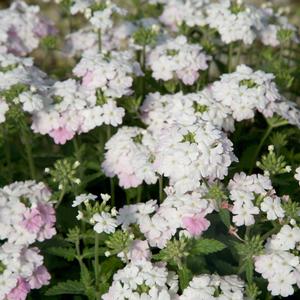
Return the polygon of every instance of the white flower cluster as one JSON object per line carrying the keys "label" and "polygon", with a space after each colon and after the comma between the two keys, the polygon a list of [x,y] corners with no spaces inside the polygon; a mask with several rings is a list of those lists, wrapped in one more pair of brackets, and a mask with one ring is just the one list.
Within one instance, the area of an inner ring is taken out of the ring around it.
{"label": "white flower cluster", "polygon": [[255,220],[254,216],[259,214],[261,211],[267,214],[267,220],[275,220],[281,218],[283,218],[285,213],[282,207],[280,198],[276,195],[269,178],[260,174],[247,176],[245,173],[236,173],[233,178],[228,184],[228,188],[230,192],[230,198],[234,203],[231,211],[234,214],[233,221],[238,227],[243,225],[248,226],[255,224]]}
{"label": "white flower cluster", "polygon": [[255,257],[255,270],[263,275],[261,276],[268,281],[268,289],[273,296],[278,296],[287,297],[294,294],[294,290],[293,285],[297,284],[300,288],[300,263],[299,256],[295,255],[295,251],[299,250],[300,236],[300,230],[298,226],[284,225],[277,234],[272,236],[268,241],[265,247],[265,253]]}
{"label": "white flower cluster", "polygon": [[198,237],[210,227],[210,222],[205,218],[207,214],[211,213],[214,208],[211,203],[204,199],[203,198],[204,191],[203,188],[200,189],[191,193],[187,193],[183,195],[174,194],[174,188],[170,187],[166,188],[167,196],[163,203],[159,206],[157,206],[156,201],[152,200],[141,204],[127,205],[120,209],[117,217],[118,223],[123,226],[121,228],[126,229],[132,224],[137,224],[151,247],[164,248],[169,240],[179,231],[186,236],[191,237]]}
{"label": "white flower cluster", "polygon": [[288,22],[288,18],[283,15],[279,12],[275,12],[272,8],[266,7],[268,8],[261,9],[262,18],[264,25],[262,29],[259,34],[260,34],[260,38],[263,44],[268,46],[277,47],[280,45],[279,34],[280,31],[290,31],[292,36],[290,39],[296,43],[299,43],[299,39],[297,35],[297,27]]}
{"label": "white flower cluster", "polygon": [[40,10],[39,6],[28,5],[23,1],[14,1],[9,8],[0,10],[0,53],[11,53],[23,56],[29,53],[38,47],[40,39],[48,35],[52,35],[56,33],[56,30],[51,22],[39,14]]}
{"label": "white flower cluster", "polygon": [[102,168],[107,176],[112,177],[117,175],[119,179],[119,185],[125,188],[136,187],[144,181],[148,184],[152,184],[156,182],[157,178],[153,165],[153,155],[154,141],[151,135],[147,131],[137,127],[131,127],[123,126],[105,145],[106,152],[104,161],[102,164]]}
{"label": "white flower cluster", "polygon": [[27,181],[23,182],[17,182],[6,186],[0,190],[0,240],[6,240],[10,243],[21,245],[28,245],[33,243],[36,241],[42,241],[51,238],[56,232],[54,225],[55,225],[55,212],[50,201],[51,194],[47,188],[43,183],[37,183],[34,181]]}
{"label": "white flower cluster", "polygon": [[256,110],[263,114],[266,118],[271,117],[276,114],[284,118],[291,124],[300,127],[300,112],[295,104],[281,96],[274,81],[274,75],[260,71],[253,71],[250,67],[243,65],[239,65],[234,73],[227,74],[223,74],[220,80],[213,83],[209,88],[211,90],[211,94],[215,101],[230,109],[232,117],[237,121],[249,119],[254,117]]}
{"label": "white flower cluster", "polygon": [[262,25],[259,10],[251,6],[246,7],[242,4],[236,4],[235,1],[223,0],[216,3],[211,3],[207,8],[207,18],[206,20],[209,27],[217,30],[220,35],[223,42],[227,44],[237,41],[242,41],[246,44],[252,44],[256,37],[256,32],[260,29]]}
{"label": "white flower cluster", "polygon": [[223,179],[227,174],[229,165],[237,159],[233,153],[232,144],[225,134],[207,122],[200,122],[189,126],[183,126],[176,124],[162,130],[153,136],[149,131],[134,127],[122,127],[106,144],[106,149],[105,158],[102,167],[106,175],[110,177],[117,175],[119,179],[119,184],[125,188],[136,187],[144,181],[149,184],[155,183],[157,178],[155,172],[167,177],[170,179],[170,183],[178,193],[184,193],[188,191],[192,191],[200,186],[200,180],[204,178],[213,179],[218,178]]}
{"label": "white flower cluster", "polygon": [[221,102],[215,100],[211,92],[211,88],[206,88],[200,92],[196,93],[183,94],[181,91],[175,94],[169,94],[161,95],[159,92],[148,94],[143,104],[140,109],[141,111],[141,117],[144,123],[148,125],[148,129],[153,132],[158,132],[162,129],[176,123],[183,125],[191,125],[196,122],[203,121],[209,122],[218,128],[228,131],[232,131],[234,127],[234,120],[231,115],[231,108],[225,105]]}
{"label": "white flower cluster", "polygon": [[222,75],[220,80],[212,83],[211,85],[196,93],[184,94],[182,92],[172,95],[161,95],[159,92],[148,94],[141,108],[141,119],[148,125],[149,130],[156,131],[171,124],[178,123],[184,125],[190,125],[201,120],[209,122],[218,128],[228,131],[234,131],[234,121],[241,121],[255,117],[256,110],[260,112],[266,117],[271,117],[276,113],[284,118],[291,124],[300,127],[300,112],[295,104],[285,99],[280,95],[276,86],[273,80],[275,76],[259,71],[254,71],[250,68],[244,65],[240,65],[235,72]]}
{"label": "white flower cluster", "polygon": [[95,29],[104,32],[112,28],[113,26],[113,14],[124,15],[127,13],[126,10],[121,8],[115,4],[114,4],[109,0],[105,1],[83,0],[73,0],[70,10],[71,14],[74,15],[78,13],[83,13],[84,15]]}
{"label": "white flower cluster", "polygon": [[[91,11],[91,16],[89,20],[93,27],[102,32],[103,32],[107,31],[113,27],[113,20],[112,18],[114,14],[122,15],[126,15],[127,11],[126,10],[121,8],[116,5],[111,3],[110,1],[106,1],[106,4],[104,9],[100,9],[95,11]],[[88,16],[90,12],[86,12],[86,16]]]}
{"label": "white flower cluster", "polygon": [[174,79],[180,80],[187,85],[192,85],[196,82],[200,75],[199,72],[208,68],[208,62],[211,58],[202,51],[202,46],[195,44],[188,44],[186,36],[179,36],[174,39],[169,39],[155,47],[149,54],[147,58],[147,64],[153,72],[152,75],[156,80],[168,81]]}
{"label": "white flower cluster", "polygon": [[299,39],[297,35],[297,28],[288,22],[288,19],[279,12],[275,12],[270,6],[258,7],[246,4],[243,0],[220,0],[216,1],[202,0],[172,0],[165,3],[163,12],[160,18],[161,22],[173,30],[177,31],[181,25],[189,27],[202,27],[207,26],[211,29],[217,31],[220,36],[223,43],[227,44],[240,41],[248,45],[252,44],[256,40],[260,40],[265,45],[275,47],[279,46],[280,42],[277,34],[282,30],[290,31],[292,35],[292,39],[295,43],[299,43]]}
{"label": "white flower cluster", "polygon": [[122,119],[125,113],[124,109],[117,107],[116,101],[109,98],[104,100],[98,105],[95,91],[87,88],[77,82],[73,79],[69,79],[62,82],[57,82],[49,89],[48,94],[49,101],[47,106],[33,115],[33,119],[32,128],[34,132],[44,134],[49,134],[57,144],[63,144],[68,140],[72,139],[76,133],[88,132],[98,126],[105,124],[115,126],[122,123]]}
{"label": "white flower cluster", "polygon": [[297,168],[296,168],[294,177],[299,183],[300,186],[300,167],[299,167]]}
{"label": "white flower cluster", "polygon": [[108,54],[100,54],[86,53],[72,71],[78,77],[82,78],[82,85],[88,89],[97,90],[107,97],[120,98],[125,95],[129,95],[132,91],[131,89],[134,75],[142,75],[139,64],[136,62],[132,61],[132,55],[128,52],[112,52]]}
{"label": "white flower cluster", "polygon": [[206,17],[204,9],[205,5],[209,3],[209,0],[172,0],[167,2],[165,6],[162,14],[160,17],[160,21],[167,26],[174,30],[177,30],[178,26],[184,24],[190,27],[198,26],[202,26],[206,25]]}
{"label": "white flower cluster", "polygon": [[19,299],[26,299],[27,295],[31,289],[38,289],[45,285],[49,284],[50,279],[50,275],[47,270],[43,265],[43,258],[39,253],[39,251],[37,247],[29,248],[23,246],[6,243],[0,247],[0,299],[14,300]]}
{"label": "white flower cluster", "polygon": [[232,299],[237,300],[241,300],[245,299],[243,295],[244,293],[244,282],[235,275],[229,276],[224,276],[204,274],[194,277],[193,279],[189,284],[189,285],[183,292],[179,299],[182,300],[212,300],[216,299],[223,300],[230,300]]}
{"label": "white flower cluster", "polygon": [[[80,57],[84,52],[88,52],[97,53],[98,49],[98,36],[91,26],[89,26],[80,29],[67,35],[65,39],[65,45],[63,51],[64,55],[71,57],[77,56]],[[102,37],[102,43],[106,45],[102,47],[105,49],[108,49],[104,40],[105,35],[103,36]]]}
{"label": "white flower cluster", "polygon": [[[0,116],[0,121],[1,123],[5,121],[5,115],[11,105],[21,105],[22,110],[31,114],[42,109],[45,105],[45,99],[44,95],[47,89],[48,83],[43,72],[33,66],[33,60],[30,58],[23,58],[17,57],[11,54],[0,54],[0,109],[1,107]],[[9,100],[5,99],[5,94],[9,94]],[[16,97],[12,99],[12,95],[16,95]],[[13,89],[17,89],[14,93]],[[15,92],[21,92],[18,94]]]}
{"label": "white flower cluster", "polygon": [[141,261],[128,264],[124,268],[115,273],[112,284],[108,292],[102,296],[102,300],[124,300],[128,299],[137,300],[173,300],[178,299],[176,295],[178,288],[178,279],[174,272],[169,272],[166,267],[159,265],[154,265],[150,262],[146,261]]}
{"label": "white flower cluster", "polygon": [[163,129],[159,137],[155,151],[155,158],[154,165],[158,173],[169,178],[177,193],[183,193],[194,190],[199,186],[200,182],[203,178],[214,179],[218,178],[222,179],[228,174],[228,168],[232,162],[237,160],[233,152],[232,143],[223,132],[218,129],[208,122],[199,122],[193,125],[185,126],[174,124],[169,128]]}
{"label": "white flower cluster", "polygon": [[0,239],[3,243],[0,249],[0,299],[14,300],[15,299],[25,299],[28,292],[32,289],[40,288],[41,286],[49,283],[50,276],[43,264],[43,258],[39,253],[38,248],[30,248],[30,244],[50,238],[56,233],[55,227],[55,211],[50,201],[51,194],[44,184],[33,181],[27,181],[23,182],[15,182],[0,189]]}

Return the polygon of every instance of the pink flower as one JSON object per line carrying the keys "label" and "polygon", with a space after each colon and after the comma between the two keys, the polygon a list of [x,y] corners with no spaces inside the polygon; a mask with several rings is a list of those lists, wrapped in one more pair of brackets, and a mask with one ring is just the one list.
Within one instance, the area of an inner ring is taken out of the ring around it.
{"label": "pink flower", "polygon": [[48,285],[51,278],[51,277],[47,270],[44,266],[39,266],[33,273],[29,280],[30,288],[33,289],[38,289],[42,287],[44,285]]}
{"label": "pink flower", "polygon": [[198,236],[202,234],[202,232],[206,231],[210,225],[210,222],[206,219],[205,218],[203,213],[199,213],[201,214],[196,214],[192,216],[189,216],[183,217],[182,221],[185,229],[193,236]]}
{"label": "pink flower", "polygon": [[85,87],[90,87],[88,86],[92,83],[94,75],[93,72],[89,71],[88,70],[84,76],[83,75],[82,81],[82,85]]}
{"label": "pink flower", "polygon": [[70,140],[74,137],[75,133],[72,131],[70,131],[63,127],[60,127],[60,128],[53,130],[48,134],[53,138],[55,143],[58,144],[65,144],[66,142],[66,141]]}
{"label": "pink flower", "polygon": [[37,207],[38,210],[44,222],[51,225],[54,225],[56,221],[55,212],[54,208],[49,204],[48,203],[44,203],[38,202]]}
{"label": "pink flower", "polygon": [[16,287],[10,291],[10,293],[6,295],[7,300],[25,300],[30,290],[30,285],[24,279],[20,278],[19,280],[18,278],[18,282]]}
{"label": "pink flower", "polygon": [[24,214],[25,221],[24,219],[21,223],[22,227],[23,226],[31,233],[36,233],[39,231],[43,224],[43,221],[39,211],[37,208],[33,208],[35,209],[27,210]]}
{"label": "pink flower", "polygon": [[122,174],[118,174],[119,180],[119,185],[125,188],[125,189],[129,188],[136,187],[142,183],[140,179],[137,178],[135,174],[120,173]]}
{"label": "pink flower", "polygon": [[51,205],[50,204],[42,203],[39,202],[37,205],[37,208],[41,217],[43,221],[43,225],[38,233],[38,238],[37,236],[38,241],[42,241],[46,239],[49,239],[56,234],[56,231],[54,226],[55,224],[56,219],[55,215],[55,211]]}

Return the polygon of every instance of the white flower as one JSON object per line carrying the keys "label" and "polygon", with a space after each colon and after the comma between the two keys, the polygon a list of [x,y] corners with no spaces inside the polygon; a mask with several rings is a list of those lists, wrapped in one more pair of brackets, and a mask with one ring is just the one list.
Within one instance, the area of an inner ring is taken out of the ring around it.
{"label": "white flower", "polygon": [[97,213],[92,217],[93,223],[94,224],[95,224],[93,228],[97,233],[101,233],[104,232],[109,234],[115,232],[115,228],[117,227],[117,223],[116,219],[111,217],[111,214],[105,212],[101,212],[101,214]]}
{"label": "white flower", "polygon": [[281,202],[279,197],[265,197],[263,201],[260,206],[261,206],[261,210],[267,213],[267,216],[268,220],[274,220],[278,218],[283,218],[284,216],[284,211],[282,207],[281,206]]}
{"label": "white flower", "polygon": [[202,47],[196,44],[188,44],[186,36],[178,36],[176,39],[167,41],[159,45],[151,51],[148,57],[147,62],[153,72],[152,76],[157,80],[161,79],[165,81],[176,79],[180,79],[185,85],[193,85],[199,77],[199,71],[208,69],[208,62],[211,58],[202,52]]}
{"label": "white flower", "polygon": [[84,202],[87,201],[91,200],[95,200],[97,197],[97,196],[90,193],[88,194],[81,194],[75,197],[75,199],[72,204],[72,207],[74,207],[78,206]]}
{"label": "white flower", "polygon": [[255,215],[259,214],[259,208],[253,205],[252,202],[247,202],[242,205],[243,206],[238,205],[234,205],[233,210],[232,208],[232,213],[236,215],[233,216],[233,222],[238,226],[243,226],[241,225],[249,226],[254,224],[255,222],[254,214]]}
{"label": "white flower", "polygon": [[300,186],[300,167],[296,168],[296,169],[294,177],[299,183]]}

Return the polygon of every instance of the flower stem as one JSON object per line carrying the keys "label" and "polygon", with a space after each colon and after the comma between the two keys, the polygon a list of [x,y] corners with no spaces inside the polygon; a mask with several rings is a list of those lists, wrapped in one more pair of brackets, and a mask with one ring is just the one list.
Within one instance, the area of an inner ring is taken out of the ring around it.
{"label": "flower stem", "polygon": [[231,43],[229,44],[228,53],[228,73],[231,73],[232,71],[232,64],[233,48],[233,44]]}
{"label": "flower stem", "polygon": [[23,125],[22,127],[22,141],[25,147],[26,157],[27,155],[27,161],[32,179],[36,179],[36,174],[34,162],[32,152],[32,150],[30,138],[26,128],[23,128]]}
{"label": "flower stem", "polygon": [[98,37],[98,49],[101,54],[102,50],[102,34],[101,29],[98,29],[98,33],[97,31]]}
{"label": "flower stem", "polygon": [[[114,206],[115,206],[115,194],[114,179],[112,178],[110,178],[110,182],[111,198],[111,205]],[[111,137],[111,127],[109,124],[107,127],[107,142]]]}
{"label": "flower stem", "polygon": [[273,127],[269,125],[263,136],[259,144],[254,153],[251,169],[250,167],[250,174],[251,174],[255,166],[257,158],[265,142],[271,133],[273,129]]}
{"label": "flower stem", "polygon": [[61,191],[59,198],[55,206],[56,209],[59,207],[62,201],[65,194],[65,189],[64,187]]}
{"label": "flower stem", "polygon": [[140,203],[141,201],[143,186],[144,185],[140,185],[137,189],[137,198],[136,203]]}
{"label": "flower stem", "polygon": [[99,289],[99,257],[99,237],[98,233],[95,232],[95,260],[94,264],[95,280],[96,291],[100,290]]}
{"label": "flower stem", "polygon": [[163,201],[163,176],[161,175],[159,175],[159,202],[162,203]]}

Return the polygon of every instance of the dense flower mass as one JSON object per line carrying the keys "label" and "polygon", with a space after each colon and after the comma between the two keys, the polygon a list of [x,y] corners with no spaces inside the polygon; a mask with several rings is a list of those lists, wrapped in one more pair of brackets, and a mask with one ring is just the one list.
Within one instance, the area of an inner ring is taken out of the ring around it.
{"label": "dense flower mass", "polygon": [[33,181],[27,181],[23,182],[17,182],[3,187],[0,191],[0,197],[1,201],[0,206],[0,238],[2,244],[0,250],[0,299],[25,299],[31,289],[38,289],[49,283],[51,277],[47,270],[43,264],[43,257],[39,253],[39,248],[29,246],[37,241],[41,242],[52,237],[56,234],[55,223],[56,220],[54,207],[50,202],[51,193],[43,183],[37,183]]}
{"label": "dense flower mass", "polygon": [[136,187],[144,181],[149,184],[156,183],[157,178],[153,164],[153,149],[155,145],[153,137],[145,130],[135,127],[123,127],[106,143],[105,147],[107,151],[105,154],[105,159],[102,165],[103,170],[107,176],[112,177],[118,175],[120,187],[121,186],[125,188]]}
{"label": "dense flower mass", "polygon": [[39,6],[28,5],[23,1],[14,1],[9,8],[0,11],[0,53],[12,53],[19,56],[24,56],[33,50],[38,47],[40,40],[48,35],[54,35],[56,32],[54,25],[47,19],[41,15]]}
{"label": "dense flower mass", "polygon": [[43,265],[43,258],[39,253],[38,248],[33,247],[29,248],[25,246],[11,244],[9,243],[4,243],[0,249],[0,262],[1,266],[0,283],[0,298],[9,300],[20,299],[26,299],[27,295],[31,289],[38,289],[45,285],[49,284],[50,279],[50,275],[47,270]]}
{"label": "dense flower mass", "polygon": [[208,67],[209,56],[202,52],[202,47],[195,44],[188,44],[185,36],[179,36],[173,40],[168,40],[154,48],[149,54],[147,63],[150,67],[153,73],[152,76],[157,80],[162,79],[160,80],[166,81],[174,79],[178,79],[187,85],[191,85],[195,83],[200,76],[200,72],[207,69]]}
{"label": "dense flower mass", "polygon": [[49,201],[51,196],[50,192],[43,183],[36,183],[33,181],[27,181],[23,182],[16,182],[10,185],[6,186],[0,190],[1,196],[1,202],[0,221],[1,231],[0,236],[1,240],[8,240],[8,243],[20,245],[28,245],[34,243],[36,240],[41,241],[51,238],[56,232],[54,227],[55,221],[55,212],[52,205]]}
{"label": "dense flower mass", "polygon": [[300,124],[299,29],[297,25],[297,3],[280,8],[279,1],[255,4],[253,0],[52,0],[35,1],[15,0],[0,2],[0,300],[53,299],[125,300],[253,300],[292,297],[298,300],[300,288],[300,215],[299,192],[300,180]]}

